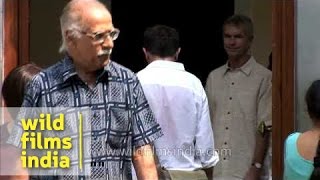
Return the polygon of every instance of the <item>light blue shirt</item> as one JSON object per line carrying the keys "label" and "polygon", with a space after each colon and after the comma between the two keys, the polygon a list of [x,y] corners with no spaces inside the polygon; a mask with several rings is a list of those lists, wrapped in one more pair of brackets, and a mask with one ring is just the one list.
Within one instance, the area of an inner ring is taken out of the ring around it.
{"label": "light blue shirt", "polygon": [[296,132],[288,136],[285,142],[285,153],[284,162],[285,166],[284,173],[284,180],[309,180],[314,168],[313,166],[313,162],[305,159],[299,154],[297,147],[297,140],[299,136],[301,133]]}

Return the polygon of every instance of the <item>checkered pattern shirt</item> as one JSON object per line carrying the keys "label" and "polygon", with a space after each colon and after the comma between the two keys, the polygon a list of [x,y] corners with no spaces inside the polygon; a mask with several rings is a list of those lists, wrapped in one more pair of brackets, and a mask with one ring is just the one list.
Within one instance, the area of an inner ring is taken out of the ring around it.
{"label": "checkered pattern shirt", "polygon": [[[80,79],[75,70],[75,68],[70,57],[66,56],[63,60],[36,75],[28,86],[26,92],[23,103],[23,107],[62,107],[67,109],[87,107],[91,109],[90,114],[84,118],[84,124],[89,123],[91,127],[91,135],[84,132],[84,137],[89,136],[91,140],[89,148],[84,148],[84,157],[90,156],[90,159],[84,158],[84,171],[89,170],[91,173],[90,178],[82,176],[78,169],[73,169],[73,173],[80,174],[78,177],[65,175],[62,179],[97,179],[103,179],[122,180],[131,179],[131,168],[132,154],[135,148],[148,144],[152,142],[159,137],[162,136],[162,132],[150,109],[140,84],[134,73],[122,66],[112,61],[100,71],[94,88],[90,88]],[[8,142],[17,146],[21,146],[20,138],[23,132],[21,126],[21,122],[17,122],[13,129],[13,133],[9,138]],[[67,121],[65,126],[71,133],[77,131],[77,124]],[[77,153],[70,153],[71,164],[77,164],[78,158],[72,156]],[[77,151],[77,142],[75,141],[72,148],[73,151]]]}

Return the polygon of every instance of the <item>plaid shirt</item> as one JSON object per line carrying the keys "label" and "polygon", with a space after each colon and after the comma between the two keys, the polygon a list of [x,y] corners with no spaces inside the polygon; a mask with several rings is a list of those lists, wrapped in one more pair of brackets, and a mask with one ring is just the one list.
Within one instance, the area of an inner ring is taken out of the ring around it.
{"label": "plaid shirt", "polygon": [[[34,77],[32,81],[27,88],[23,103],[23,107],[53,107],[76,108],[89,107],[91,110],[90,115],[85,118],[91,127],[91,137],[89,132],[91,143],[91,148],[84,149],[84,156],[89,153],[90,159],[84,159],[85,172],[88,168],[91,172],[90,179],[110,179],[114,180],[121,179],[131,179],[131,171],[132,151],[136,148],[150,143],[162,135],[160,127],[155,120],[153,113],[150,109],[140,84],[134,73],[122,66],[112,61],[100,72],[94,88],[90,88],[80,79],[75,70],[75,68],[70,57],[66,56],[63,60],[43,71]],[[20,138],[23,132],[21,126],[21,122],[18,121],[8,142],[17,146],[21,146]],[[75,153],[70,154],[71,164],[77,164],[78,158],[76,157],[72,158]],[[76,123],[66,122],[66,127],[72,130]],[[72,179],[76,177],[69,175],[62,179]],[[71,149],[77,151],[77,147],[75,144]],[[75,174],[78,170],[74,169]]]}

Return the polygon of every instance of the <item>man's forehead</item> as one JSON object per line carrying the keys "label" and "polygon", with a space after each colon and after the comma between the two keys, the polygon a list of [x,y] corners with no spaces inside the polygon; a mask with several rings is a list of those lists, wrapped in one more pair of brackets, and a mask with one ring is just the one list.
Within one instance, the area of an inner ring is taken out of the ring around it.
{"label": "man's forehead", "polygon": [[105,8],[99,7],[88,7],[90,8],[83,9],[80,11],[78,12],[81,12],[82,19],[112,19],[110,12]]}
{"label": "man's forehead", "polygon": [[109,11],[105,8],[101,8],[103,7],[99,8],[90,8],[90,12],[87,13],[91,14],[91,16],[97,19],[99,19],[106,18],[111,19],[111,15]]}
{"label": "man's forehead", "polygon": [[225,25],[223,29],[225,34],[227,32],[231,33],[232,32],[245,33],[245,29],[246,30],[244,26],[240,25],[235,25],[231,24],[229,25]]}
{"label": "man's forehead", "polygon": [[95,28],[101,29],[99,28],[108,29],[113,28],[112,18],[110,14],[107,10],[95,10],[91,11],[88,11],[84,13],[83,17],[83,21],[82,21],[86,27],[87,26],[90,29],[97,29]]}

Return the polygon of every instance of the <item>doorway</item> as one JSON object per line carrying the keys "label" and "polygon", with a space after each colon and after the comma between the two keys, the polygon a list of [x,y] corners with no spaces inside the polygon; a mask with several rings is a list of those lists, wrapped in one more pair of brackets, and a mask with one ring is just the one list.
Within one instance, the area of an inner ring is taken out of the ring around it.
{"label": "doorway", "polygon": [[[179,61],[184,63],[186,70],[196,75],[202,81],[203,86],[210,71],[225,63],[226,57],[223,47],[222,34],[222,23],[226,18],[234,13],[234,0],[225,0],[218,6],[209,5],[209,1],[201,0],[194,3],[187,3],[181,0],[169,1],[171,0],[162,0],[150,1],[146,0],[132,1],[117,0],[111,2],[111,7],[114,26],[120,29],[120,37],[116,40],[112,56],[113,60],[123,65],[136,72],[144,68],[146,64],[142,50],[143,32],[148,27],[157,24],[163,24],[171,26],[177,29],[180,33],[181,45],[182,50],[179,57]],[[58,52],[58,50],[61,40],[59,21],[59,17],[62,10],[67,1],[65,0],[45,2],[41,0],[30,0],[30,60],[31,61],[43,67],[46,67],[55,63],[62,57]],[[108,5],[110,2],[105,0],[101,1]],[[218,9],[224,9],[224,11],[218,13]]]}
{"label": "doorway", "polygon": [[[191,3],[186,3],[186,1],[178,0],[173,1],[167,0],[160,0],[150,1],[146,0],[134,1],[125,1],[117,0],[112,2],[112,10],[114,25],[119,28],[121,32],[119,37],[116,41],[112,57],[113,60],[123,65],[136,72],[142,69],[147,65],[144,59],[144,55],[142,51],[143,39],[143,33],[146,28],[158,24],[164,24],[176,28],[180,34],[181,52],[179,56],[179,61],[184,63],[186,70],[194,74],[204,83],[210,71],[218,67],[226,62],[226,56],[223,49],[222,28],[222,23],[226,18],[234,13],[234,0],[223,0],[219,6],[211,6],[209,1],[202,0]],[[223,10],[218,13],[218,8]]]}
{"label": "doorway", "polygon": [[[148,2],[144,0],[135,2],[131,1],[121,4],[122,0],[112,1],[112,11],[114,15],[114,24],[121,29],[121,34],[115,45],[115,52],[112,58],[136,72],[145,66],[143,55],[141,50],[142,38],[142,34],[145,27],[158,23],[162,23],[176,27],[180,31],[182,50],[180,60],[185,63],[186,69],[198,76],[203,82],[210,70],[225,62],[220,35],[221,28],[212,24],[221,24],[223,20],[218,18],[221,14],[216,13],[218,9],[229,9],[222,5],[215,7],[209,6],[207,2],[201,0],[194,3],[188,3],[180,1],[185,5],[179,5],[178,1],[173,4],[167,0]],[[273,61],[273,150],[273,177],[280,180],[282,176],[283,165],[282,161],[283,143],[285,137],[294,127],[294,95],[293,91],[294,87],[294,60],[295,56],[294,52],[295,36],[295,1],[284,1],[272,0],[272,23],[273,33],[272,37]],[[13,68],[17,65],[30,61],[29,51],[32,45],[29,39],[31,27],[29,29],[30,21],[30,0],[21,1],[19,0],[12,0],[8,1],[2,1],[4,4],[4,59],[2,73],[4,76]],[[45,56],[45,59],[41,58],[34,58],[41,61],[49,59],[56,61],[57,58]],[[205,58],[212,59],[212,64],[204,64]],[[42,33],[46,32],[45,28],[50,28],[47,25],[42,26]],[[230,15],[233,13],[233,8],[230,8],[226,13]],[[211,44],[213,46],[204,46],[204,42]],[[126,40],[125,36],[131,36],[132,39]],[[161,21],[165,16],[168,22]],[[54,43],[45,41],[40,43]],[[48,62],[47,66],[55,62]],[[145,5],[151,8],[144,9]],[[207,22],[207,24],[202,24],[199,22]],[[126,9],[122,11],[116,8]],[[138,16],[138,12],[144,15]],[[125,32],[129,30],[134,33]],[[140,18],[130,18],[135,16]],[[60,42],[60,38],[55,40]],[[55,47],[56,52],[59,47]],[[219,37],[214,39],[212,36]],[[130,21],[134,21],[131,25]],[[205,38],[202,34],[206,34]],[[233,2],[230,1],[233,7]]]}

